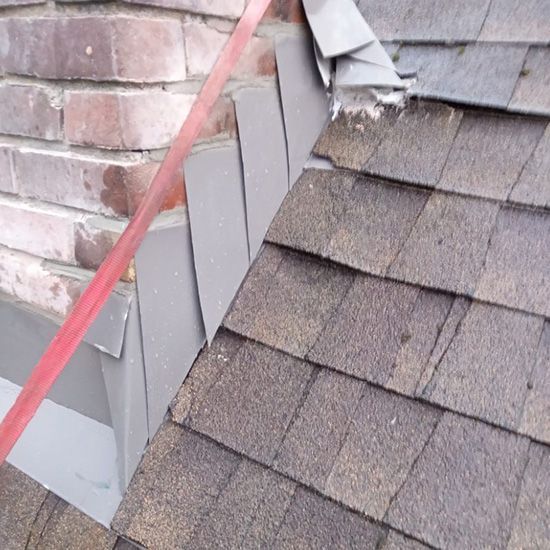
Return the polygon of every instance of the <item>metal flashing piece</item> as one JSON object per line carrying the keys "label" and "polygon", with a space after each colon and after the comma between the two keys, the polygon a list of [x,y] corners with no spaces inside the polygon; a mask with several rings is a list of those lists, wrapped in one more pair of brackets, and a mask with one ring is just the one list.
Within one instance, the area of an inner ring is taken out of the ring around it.
{"label": "metal flashing piece", "polygon": [[268,228],[288,191],[288,171],[286,139],[282,112],[278,90],[269,88],[244,89],[236,95],[236,110],[244,172],[245,193],[248,235],[251,259],[255,258],[260,248]]}
{"label": "metal flashing piece", "polygon": [[362,61],[349,56],[344,56],[337,59],[335,83],[337,87],[360,87],[401,89],[405,87],[404,83],[399,77],[394,70],[377,64]]}
{"label": "metal flashing piece", "polygon": [[147,394],[148,425],[151,439],[161,425],[169,405],[188,373],[205,340],[194,266],[189,222],[186,212],[180,210],[177,216],[164,217],[168,223],[155,223],[148,232],[135,258],[137,276]]}
{"label": "metal flashing piece", "polygon": [[331,58],[327,58],[323,57],[317,44],[314,39],[314,50],[317,67],[325,88],[329,88],[331,83],[332,75],[333,62]]}
{"label": "metal flashing piece", "polygon": [[[101,524],[109,528],[112,518],[122,499],[122,495],[119,487],[116,462],[117,452],[113,429],[82,414],[53,402],[49,399],[45,399],[29,425],[9,455],[8,462],[45,486],[53,492]],[[20,386],[0,377],[0,418],[4,417],[21,390]]]}
{"label": "metal flashing piece", "polygon": [[141,337],[140,319],[137,299],[133,299],[130,307],[122,352],[119,359],[105,353],[100,354],[102,370],[108,397],[118,456],[117,463],[120,486],[123,491],[126,489],[146,447],[149,436],[147,420],[147,405],[145,383],[145,376]]}
{"label": "metal flashing piece", "polygon": [[250,265],[243,177],[240,152],[237,143],[229,146],[204,150],[191,155],[185,163],[184,169],[188,200],[194,261],[197,278],[199,296],[207,338],[211,342]]}
{"label": "metal flashing piece", "polygon": [[302,0],[308,22],[311,28],[323,57],[327,58],[338,56],[362,47],[376,38],[374,34],[364,19],[353,0]]}
{"label": "metal flashing piece", "polygon": [[386,50],[377,39],[372,42],[361,49],[350,52],[348,55],[353,58],[361,61],[381,66],[396,71],[396,69],[392,60]]}
{"label": "metal flashing piece", "polygon": [[329,117],[330,101],[317,71],[310,37],[304,36],[279,36],[276,42],[276,55],[287,142],[289,169],[289,183],[291,188],[302,172],[304,166],[317,140]]}

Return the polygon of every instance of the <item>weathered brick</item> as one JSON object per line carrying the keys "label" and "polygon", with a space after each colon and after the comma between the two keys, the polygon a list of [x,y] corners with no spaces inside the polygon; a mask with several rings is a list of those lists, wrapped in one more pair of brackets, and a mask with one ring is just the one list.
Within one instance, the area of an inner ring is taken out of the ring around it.
{"label": "weathered brick", "polygon": [[[60,152],[25,149],[16,149],[12,152],[15,178],[19,193],[24,197],[33,198],[109,215],[126,216],[134,211],[158,167],[158,163],[144,163],[138,159],[133,160],[109,161],[70,152]],[[172,203],[179,202],[172,197]]]}
{"label": "weathered brick", "polygon": [[53,90],[43,87],[16,85],[2,85],[0,89],[0,133],[21,135],[49,140],[56,140],[61,138],[61,108],[60,101]]}
{"label": "weathered brick", "polygon": [[0,68],[9,73],[38,76],[44,78],[141,81],[145,82],[164,81],[173,81],[185,79],[185,57],[182,28],[179,22],[174,20],[97,15],[99,16],[47,18],[9,18],[0,22],[0,36],[5,47],[0,50]]}
{"label": "weathered brick", "polygon": [[11,169],[10,148],[6,147],[0,146],[0,192],[13,193],[15,192],[15,185]]}
{"label": "weathered brick", "polygon": [[74,224],[82,219],[82,215],[69,209],[46,204],[21,200],[14,197],[0,196],[0,244],[49,259],[70,263],[75,263],[74,242]]}
{"label": "weathered brick", "polygon": [[302,0],[272,0],[265,14],[264,19],[266,21],[271,21],[271,20],[295,23],[305,23],[305,16],[302,5]]}
{"label": "weathered brick", "polygon": [[65,95],[65,127],[66,139],[73,144],[90,145],[107,148],[136,150],[162,148],[170,145],[190,110],[194,96],[187,94],[158,91],[121,92],[100,91],[68,91]]}
{"label": "weathered brick", "polygon": [[52,272],[48,266],[41,258],[0,246],[0,291],[6,293],[54,314],[65,316],[72,307],[80,294],[83,281],[78,279]]}
{"label": "weathered brick", "polygon": [[42,4],[46,2],[46,0],[0,0],[0,7],[19,6],[37,4]]}
{"label": "weathered brick", "polygon": [[153,0],[122,0],[125,2],[136,4],[149,5],[182,10],[209,15],[225,16],[235,18],[240,16],[245,6],[245,0]]}
{"label": "weathered brick", "polygon": [[235,138],[237,135],[237,126],[234,103],[230,98],[222,96],[216,102],[210,115],[199,136],[199,139],[209,139],[218,137],[229,138]]}
{"label": "weathered brick", "polygon": [[[193,21],[184,25],[184,30],[187,58],[187,69],[189,75],[202,76],[208,75],[229,37],[229,33],[209,26],[203,23]],[[252,37],[245,49],[235,69],[232,74],[234,78],[241,79],[252,78],[258,76],[273,76],[276,71],[276,65],[272,39],[265,37]]]}

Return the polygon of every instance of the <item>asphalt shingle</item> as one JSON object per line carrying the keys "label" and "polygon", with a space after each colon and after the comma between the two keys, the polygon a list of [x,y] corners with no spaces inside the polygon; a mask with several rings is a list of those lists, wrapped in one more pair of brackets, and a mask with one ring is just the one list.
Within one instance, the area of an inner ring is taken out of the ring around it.
{"label": "asphalt shingle", "polygon": [[385,383],[391,375],[395,359],[402,345],[408,337],[409,321],[420,291],[416,288],[372,277],[358,276],[354,284],[334,316],[330,320],[308,357],[308,359],[346,373],[381,384]]}
{"label": "asphalt shingle", "polygon": [[395,531],[391,530],[390,531],[383,547],[381,548],[384,550],[427,550],[428,547],[419,542],[405,536]]}
{"label": "asphalt shingle", "polygon": [[351,425],[349,432],[327,481],[325,490],[327,494],[353,508],[377,519],[382,519],[393,497],[406,478],[411,468],[433,431],[440,417],[440,412],[427,406],[373,387],[367,386]]}
{"label": "asphalt shingle", "polygon": [[550,215],[517,208],[503,208],[499,214],[494,232],[492,236],[486,259],[475,294],[477,298],[544,315],[550,315],[550,232]]}
{"label": "asphalt shingle", "polygon": [[382,528],[355,514],[346,510],[335,504],[299,488],[281,526],[277,539],[272,547],[276,549],[319,548],[343,549],[354,548],[377,548],[384,539],[385,533]]}
{"label": "asphalt shingle", "polygon": [[454,548],[505,547],[513,523],[515,505],[527,456],[529,444],[528,440],[486,425],[480,422],[449,413],[445,413],[424,451],[413,467],[408,478],[389,509],[386,519],[392,526],[439,548]]}
{"label": "asphalt shingle", "polygon": [[0,467],[0,547],[6,550],[17,550],[24,548],[36,517],[47,495],[47,490],[36,482],[9,464],[5,463]]}
{"label": "asphalt shingle", "polygon": [[497,204],[468,198],[434,193],[430,198],[402,249],[389,271],[391,275],[406,281],[468,295],[472,295],[484,260],[490,235],[499,209]]}
{"label": "asphalt shingle", "polygon": [[501,117],[471,113],[464,116],[437,188],[478,196],[502,200],[506,200],[522,169],[537,145],[544,131],[545,123],[538,121],[534,121],[517,117]]}
{"label": "asphalt shingle", "polygon": [[382,124],[382,138],[376,150],[363,167],[363,171],[397,180],[431,186],[435,186],[439,178],[460,123],[462,111],[434,103],[413,103],[408,108],[400,112],[391,126],[385,132]]}
{"label": "asphalt shingle", "polygon": [[349,195],[347,207],[325,251],[325,255],[333,260],[366,272],[382,275],[392,262],[408,236],[417,218],[429,197],[428,193],[406,189],[399,186],[383,184],[367,178],[358,181]]}
{"label": "asphalt shingle", "polygon": [[550,87],[550,47],[541,47],[539,48],[531,48],[526,57],[522,75],[519,78],[508,108],[518,111],[541,114],[546,115],[550,115],[550,95],[548,91]]}
{"label": "asphalt shingle", "polygon": [[449,409],[473,416],[512,429],[518,428],[531,371],[534,363],[544,319],[522,313],[484,304],[474,303],[461,323],[460,327],[435,371],[432,379],[424,391],[425,397]]}
{"label": "asphalt shingle", "polygon": [[550,125],[548,125],[542,138],[532,156],[527,163],[510,195],[511,200],[530,205],[550,208]]}
{"label": "asphalt shingle", "polygon": [[475,40],[482,26],[489,2],[489,0],[467,0],[463,2],[444,2],[433,0],[359,0],[358,5],[360,10],[373,29],[377,37],[381,40],[407,40],[432,41]]}
{"label": "asphalt shingle", "polygon": [[297,407],[301,401],[304,391],[313,371],[312,367],[292,357],[259,344],[246,341],[222,371],[219,377],[206,394],[196,412],[188,421],[189,426],[246,455],[267,464],[271,464]]}
{"label": "asphalt shingle", "polygon": [[364,384],[353,379],[329,371],[323,370],[318,376],[310,389],[304,404],[298,411],[295,419],[287,433],[274,463],[274,467],[295,479],[322,491],[340,448],[364,388]]}
{"label": "asphalt shingle", "polygon": [[269,230],[268,239],[277,243],[322,255],[343,214],[350,203],[349,195],[356,177],[347,173],[321,170],[307,170],[293,187],[283,204],[279,213],[275,218]]}
{"label": "asphalt shingle", "polygon": [[501,108],[507,108],[527,52],[527,46],[483,43],[475,43],[463,46],[408,45],[399,49],[399,59],[396,64],[398,70],[406,73],[417,72],[417,80],[411,89],[412,93],[421,97],[443,99],[470,104]]}
{"label": "asphalt shingle", "polygon": [[529,461],[525,473],[516,509],[515,519],[508,548],[515,550],[531,548],[544,548],[548,546],[550,539],[550,475],[550,448],[532,444],[529,450]]}
{"label": "asphalt shingle", "polygon": [[299,356],[304,356],[313,345],[322,329],[346,293],[353,279],[352,274],[314,259],[304,257],[294,253],[275,250],[269,245],[264,251],[240,290],[233,307],[226,318],[225,324],[228,328],[247,336]]}
{"label": "asphalt shingle", "polygon": [[531,437],[550,444],[550,370],[548,367],[550,364],[550,323],[547,321],[543,330],[540,340],[535,367],[531,376],[522,416],[520,427],[520,431]]}
{"label": "asphalt shingle", "polygon": [[483,41],[503,41],[535,43],[540,42],[547,43],[550,36],[550,3],[546,0],[492,0],[489,10],[479,37]]}
{"label": "asphalt shingle", "polygon": [[118,532],[143,545],[165,550],[188,547],[197,529],[240,463],[240,458],[197,435],[171,424],[165,424],[155,437],[133,479],[124,500],[113,521],[113,526]]}

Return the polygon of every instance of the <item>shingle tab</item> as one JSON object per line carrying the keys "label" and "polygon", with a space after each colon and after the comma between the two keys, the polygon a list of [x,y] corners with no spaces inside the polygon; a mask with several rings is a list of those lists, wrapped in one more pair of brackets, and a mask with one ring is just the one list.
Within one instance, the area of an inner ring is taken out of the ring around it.
{"label": "shingle tab", "polygon": [[399,255],[389,270],[390,274],[405,281],[465,294],[472,295],[484,260],[490,235],[499,209],[498,204],[462,197],[434,193],[430,198]]}
{"label": "shingle tab", "polygon": [[531,48],[526,58],[522,75],[519,78],[508,108],[518,111],[541,114],[546,115],[550,115],[550,47]]}
{"label": "shingle tab", "polygon": [[523,167],[536,147],[544,131],[545,124],[543,122],[508,116],[501,117],[472,113],[464,116],[437,188],[483,197],[506,200]]}
{"label": "shingle tab", "polygon": [[384,550],[427,550],[428,547],[419,542],[405,536],[395,531],[391,530],[390,531],[383,547],[381,548]]}
{"label": "shingle tab", "polygon": [[364,388],[364,384],[351,378],[323,370],[318,376],[313,384],[303,405],[286,435],[274,464],[275,468],[290,475],[292,478],[314,487],[321,491],[333,465]]}
{"label": "shingle tab", "polygon": [[350,203],[349,196],[355,177],[349,173],[321,170],[307,170],[294,186],[284,201],[280,211],[275,218],[268,232],[268,239],[273,242],[310,252],[316,254],[323,253],[343,214]]}
{"label": "shingle tab", "polygon": [[476,417],[512,429],[518,429],[530,374],[536,354],[544,319],[522,313],[484,304],[473,303],[436,370],[432,379],[424,391],[426,398],[446,408]]}
{"label": "shingle tab", "polygon": [[371,277],[358,276],[350,291],[335,314],[329,322],[308,357],[312,360],[339,370],[383,385],[390,376],[397,355],[408,334],[410,318],[420,291],[413,287]]}
{"label": "shingle tab", "polygon": [[359,0],[358,6],[362,13],[373,29],[378,38],[382,40],[409,40],[430,41],[475,40],[479,34],[490,0],[467,0],[460,2],[429,0]]}
{"label": "shingle tab", "polygon": [[386,519],[392,526],[437,547],[453,548],[505,547],[511,528],[516,500],[527,455],[529,443],[527,439],[518,437],[474,420],[445,413],[424,451],[413,467],[407,480],[389,509]]}
{"label": "shingle tab", "polygon": [[550,35],[550,3],[546,0],[492,0],[490,8],[479,37],[480,41],[502,41],[535,43],[539,42],[548,43]]}
{"label": "shingle tab", "polygon": [[531,205],[550,208],[550,125],[548,125],[544,134],[533,154],[525,166],[518,181],[510,195],[510,200]]}
{"label": "shingle tab", "polygon": [[202,401],[199,410],[189,419],[189,425],[194,429],[209,436],[241,453],[267,464],[271,464],[298,405],[313,371],[312,367],[292,357],[247,340],[223,370]]}
{"label": "shingle tab", "polygon": [[463,112],[443,105],[425,103],[412,104],[406,109],[401,111],[390,128],[383,133],[379,146],[362,168],[365,172],[402,181],[418,183],[429,186],[435,186],[439,178],[460,123]]}
{"label": "shingle tab", "polygon": [[484,267],[475,294],[477,298],[544,315],[550,315],[550,232],[550,215],[514,208],[506,207],[500,212],[488,251]]}
{"label": "shingle tab", "polygon": [[385,533],[381,527],[370,522],[366,519],[318,496],[299,488],[280,528],[278,536],[273,548],[293,550],[297,548],[377,548],[384,538]]}
{"label": "shingle tab", "polygon": [[547,320],[540,340],[536,362],[533,372],[531,376],[522,416],[520,427],[521,432],[534,438],[550,444],[550,370],[547,365],[550,365],[550,324]]}
{"label": "shingle tab", "polygon": [[167,423],[155,437],[134,477],[126,496],[113,521],[113,527],[120,533],[145,546],[168,550],[188,547],[196,530],[239,465],[240,458],[197,435]]}
{"label": "shingle tab", "polygon": [[518,501],[512,533],[509,543],[508,548],[512,550],[517,550],[529,548],[546,548],[550,540],[550,475],[550,449],[540,445],[532,444],[529,451],[529,461],[525,473]]}
{"label": "shingle tab", "polygon": [[358,181],[347,199],[347,207],[339,222],[325,251],[325,255],[333,260],[369,273],[382,275],[397,255],[429,197],[428,193],[408,189],[399,186],[383,184],[366,178]]}
{"label": "shingle tab", "polygon": [[[262,255],[269,254],[269,259],[264,263],[260,258],[238,295],[234,306],[225,321],[226,326],[249,337],[299,356],[305,355],[313,345],[322,329],[346,293],[353,279],[353,275],[345,270],[294,253],[273,251],[273,247],[266,247]],[[282,253],[282,258],[278,266],[276,262]]]}
{"label": "shingle tab", "polygon": [[510,100],[527,51],[527,46],[480,43],[475,43],[464,47],[416,45],[402,47],[399,51],[399,60],[396,64],[398,70],[406,72],[417,71],[418,81],[410,88],[413,94],[423,97],[436,98],[492,107],[506,108]]}
{"label": "shingle tab", "polygon": [[382,519],[392,499],[406,478],[411,467],[435,428],[440,417],[439,412],[425,405],[389,393],[379,389],[367,386],[348,434],[325,486],[327,494],[353,508],[377,519]]}

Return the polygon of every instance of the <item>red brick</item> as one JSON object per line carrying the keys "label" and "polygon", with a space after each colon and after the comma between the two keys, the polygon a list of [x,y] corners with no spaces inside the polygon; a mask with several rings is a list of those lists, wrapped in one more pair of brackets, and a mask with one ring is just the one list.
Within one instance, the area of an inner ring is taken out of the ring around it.
{"label": "red brick", "polygon": [[32,75],[43,78],[68,79],[115,80],[145,82],[176,81],[185,79],[185,54],[181,24],[177,20],[141,18],[122,16],[87,16],[83,17],[33,18],[8,18],[0,21],[0,41],[5,45],[0,51],[0,69],[13,74]]}
{"label": "red brick", "polygon": [[16,193],[15,184],[12,176],[11,165],[11,156],[9,147],[4,147],[0,146],[0,192],[11,193]]}
{"label": "red brick", "polygon": [[179,130],[189,111],[194,99],[193,95],[150,90],[152,91],[127,92],[77,91],[65,92],[65,128],[66,138],[70,143],[117,149],[139,150],[161,148],[169,146]]}
{"label": "red brick", "polygon": [[17,85],[2,85],[0,89],[0,133],[20,135],[51,140],[61,139],[61,110],[58,99],[52,90],[41,87]]}
{"label": "red brick", "polygon": [[149,5],[188,11],[196,13],[234,18],[239,17],[244,9],[245,4],[245,0],[122,0],[126,2],[133,4]]}
{"label": "red brick", "polygon": [[264,21],[278,21],[294,23],[306,23],[305,15],[302,4],[302,0],[272,0],[268,8],[264,17]]}
{"label": "red brick", "polygon": [[[188,75],[203,76],[209,74],[223,47],[226,43],[230,34],[199,22],[194,21],[185,25],[184,29]],[[246,47],[232,75],[235,79],[247,79],[259,76],[273,76],[276,71],[276,65],[272,39],[267,37],[258,37],[254,36]]]}
{"label": "red brick", "polygon": [[13,151],[13,166],[20,195],[59,204],[63,204],[93,212],[126,217],[130,212],[130,203],[133,211],[135,201],[134,195],[147,188],[158,167],[158,163],[145,163],[141,161],[122,160],[118,162],[102,160],[89,156],[72,153],[24,149]]}
{"label": "red brick", "polygon": [[234,103],[230,98],[222,96],[217,101],[208,119],[198,138],[204,140],[218,137],[221,138],[235,138],[237,135],[237,127]]}

